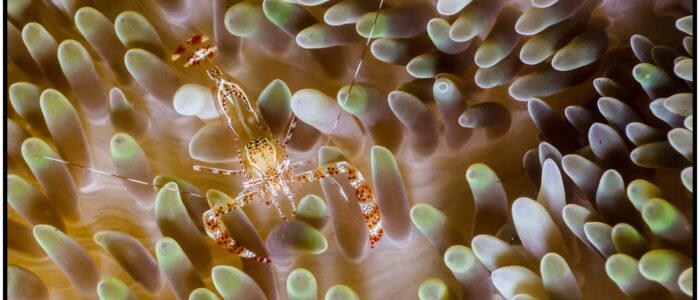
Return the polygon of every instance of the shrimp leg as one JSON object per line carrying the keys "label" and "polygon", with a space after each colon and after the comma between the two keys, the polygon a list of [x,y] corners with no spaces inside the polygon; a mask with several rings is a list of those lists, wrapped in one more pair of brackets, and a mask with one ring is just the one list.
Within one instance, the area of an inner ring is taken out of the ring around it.
{"label": "shrimp leg", "polygon": [[225,229],[220,217],[226,213],[243,206],[247,204],[253,199],[257,192],[249,192],[247,193],[242,193],[234,199],[222,204],[218,204],[203,214],[203,221],[205,226],[205,230],[209,237],[216,241],[219,246],[223,247],[232,253],[237,254],[242,257],[255,260],[264,263],[271,263],[270,259],[265,257],[261,257],[237,243],[228,233]]}
{"label": "shrimp leg", "polygon": [[354,191],[355,196],[358,201],[367,226],[369,230],[369,234],[370,248],[373,249],[375,245],[383,236],[383,232],[380,212],[373,193],[372,189],[363,177],[359,170],[356,170],[350,163],[343,161],[324,165],[316,170],[308,171],[294,176],[294,181],[299,183],[312,182],[316,181],[322,178],[329,178],[334,175],[338,174],[342,174],[346,175]]}

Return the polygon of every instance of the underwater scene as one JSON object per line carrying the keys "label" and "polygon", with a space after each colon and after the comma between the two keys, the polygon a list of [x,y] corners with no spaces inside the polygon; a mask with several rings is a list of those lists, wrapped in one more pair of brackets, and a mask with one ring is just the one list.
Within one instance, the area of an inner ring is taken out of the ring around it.
{"label": "underwater scene", "polygon": [[510,300],[693,299],[694,282],[694,120],[694,0],[6,0],[5,156],[6,160],[6,291],[8,299],[143,299]]}

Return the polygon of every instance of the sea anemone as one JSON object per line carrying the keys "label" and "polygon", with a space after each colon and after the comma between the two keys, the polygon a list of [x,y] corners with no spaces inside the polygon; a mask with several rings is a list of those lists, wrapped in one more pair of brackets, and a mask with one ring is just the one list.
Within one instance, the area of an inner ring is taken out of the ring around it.
{"label": "sea anemone", "polygon": [[[7,195],[7,290],[11,299],[370,299],[684,299],[693,297],[693,239],[694,143],[693,2],[689,0],[501,0],[369,1],[359,0],[169,1],[13,0],[7,2]],[[294,163],[308,161],[306,168],[345,160],[361,171],[374,190],[386,235],[372,248],[359,203],[343,176],[301,186],[296,193],[296,215],[284,200],[282,210],[290,220],[281,220],[276,210],[256,201],[220,217],[235,242],[273,262],[257,262],[228,252],[206,236],[202,216],[210,208],[231,201],[242,189],[242,177],[195,172],[194,165],[239,169],[235,139],[216,108],[209,78],[170,59],[172,53],[190,36],[205,35],[218,45],[216,59],[251,99],[277,139],[283,140],[294,115],[298,121],[286,150]]]}

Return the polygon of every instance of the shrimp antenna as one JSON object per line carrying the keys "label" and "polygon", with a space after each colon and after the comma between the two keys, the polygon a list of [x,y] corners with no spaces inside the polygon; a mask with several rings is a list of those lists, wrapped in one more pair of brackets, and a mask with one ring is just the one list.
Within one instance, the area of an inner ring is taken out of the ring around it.
{"label": "shrimp antenna", "polygon": [[[365,57],[377,23],[379,14],[381,9],[382,9],[384,0],[380,0],[379,6],[376,14],[371,28],[364,47],[357,65],[352,79],[347,92],[342,102],[341,107],[345,105],[352,90],[356,81],[363,62]],[[329,145],[334,132],[339,123],[341,117],[342,111],[342,107],[338,114],[335,121],[327,140],[325,145]]]}
{"label": "shrimp antenna", "polygon": [[87,170],[96,173],[108,176],[114,177],[134,183],[156,187],[162,189],[179,192],[180,193],[202,198],[204,196],[199,194],[183,191],[179,191],[175,189],[166,188],[164,185],[159,185],[136,179],[130,178],[120,175],[114,173],[110,173],[90,167],[84,166],[83,165],[67,161],[61,159],[48,156],[39,155],[35,154],[30,154],[34,156],[56,162],[69,166],[75,167]]}

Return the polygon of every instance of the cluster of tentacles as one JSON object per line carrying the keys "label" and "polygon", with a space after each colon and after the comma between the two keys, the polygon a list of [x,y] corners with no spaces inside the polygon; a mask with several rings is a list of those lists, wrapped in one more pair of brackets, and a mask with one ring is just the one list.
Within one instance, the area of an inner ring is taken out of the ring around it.
{"label": "cluster of tentacles", "polygon": [[[351,0],[152,0],[148,1],[12,0],[7,2],[7,180],[8,292],[11,299],[220,299],[535,299],[690,299],[693,286],[693,145],[694,141],[693,2],[688,0],[613,1],[609,0],[386,0],[378,13],[379,1]],[[202,213],[231,201],[242,189],[241,177],[193,172],[192,166],[200,164],[225,169],[238,169],[236,148],[227,146],[233,135],[221,121],[214,104],[210,79],[171,61],[170,56],[181,42],[200,33],[216,41],[219,63],[255,103],[275,136],[283,141],[293,114],[299,121],[287,150],[292,162],[313,161],[310,167],[348,161],[373,187],[385,237],[372,249],[361,206],[352,193],[355,184],[340,175],[300,187],[294,220],[282,222],[274,210],[254,203],[221,215],[219,221],[240,246],[273,261],[269,264],[238,258],[205,237]]]}

